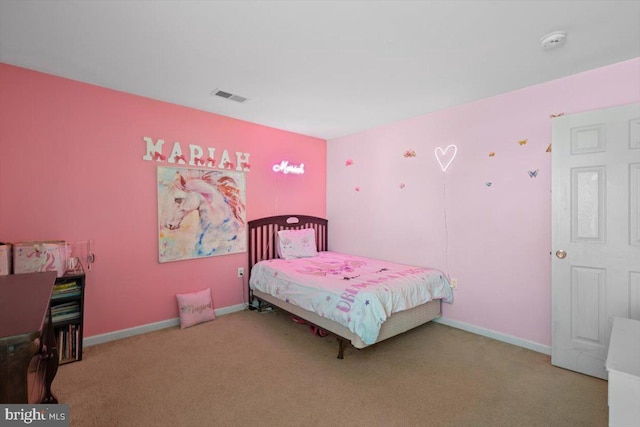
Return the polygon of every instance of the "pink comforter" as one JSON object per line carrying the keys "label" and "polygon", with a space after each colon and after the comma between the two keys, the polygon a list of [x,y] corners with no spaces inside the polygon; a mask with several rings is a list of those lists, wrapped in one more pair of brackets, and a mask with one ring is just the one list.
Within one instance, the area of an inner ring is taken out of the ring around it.
{"label": "pink comforter", "polygon": [[453,292],[445,275],[439,270],[393,263],[384,261],[332,252],[320,252],[318,256],[291,260],[277,259],[259,262],[253,267],[250,280],[251,287],[335,321],[348,328],[360,337],[365,344],[373,344],[377,339],[382,323],[393,313],[409,309],[435,299],[440,299],[449,303],[453,303]]}

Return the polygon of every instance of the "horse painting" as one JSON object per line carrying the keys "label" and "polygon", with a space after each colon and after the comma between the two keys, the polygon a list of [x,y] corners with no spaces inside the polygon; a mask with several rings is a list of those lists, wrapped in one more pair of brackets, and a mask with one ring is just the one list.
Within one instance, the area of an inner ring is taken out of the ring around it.
{"label": "horse painting", "polygon": [[242,252],[246,251],[245,178],[242,172],[216,170],[210,170],[158,167],[159,262],[172,261]]}

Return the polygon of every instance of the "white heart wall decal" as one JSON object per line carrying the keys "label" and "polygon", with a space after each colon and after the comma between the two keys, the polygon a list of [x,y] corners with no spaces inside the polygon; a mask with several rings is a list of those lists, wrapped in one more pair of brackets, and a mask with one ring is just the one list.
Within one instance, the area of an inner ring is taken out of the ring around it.
{"label": "white heart wall decal", "polygon": [[443,172],[446,171],[453,161],[457,153],[457,147],[454,145],[450,145],[444,150],[440,147],[435,148],[435,156]]}

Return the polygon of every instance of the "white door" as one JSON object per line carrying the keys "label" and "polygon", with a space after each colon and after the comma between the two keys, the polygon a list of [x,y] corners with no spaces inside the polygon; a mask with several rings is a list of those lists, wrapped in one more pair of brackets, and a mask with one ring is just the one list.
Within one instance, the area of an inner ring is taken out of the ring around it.
{"label": "white door", "polygon": [[615,316],[640,319],[640,216],[640,103],[569,115],[552,119],[552,365],[607,379],[605,365],[613,319]]}

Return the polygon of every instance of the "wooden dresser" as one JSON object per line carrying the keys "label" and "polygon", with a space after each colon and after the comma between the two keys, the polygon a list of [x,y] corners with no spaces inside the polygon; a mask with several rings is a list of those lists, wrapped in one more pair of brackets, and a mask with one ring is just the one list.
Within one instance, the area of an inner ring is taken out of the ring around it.
{"label": "wooden dresser", "polygon": [[50,300],[57,272],[34,273],[0,276],[0,403],[6,404],[21,403],[58,403],[51,391],[51,384],[58,369],[58,357],[50,317]]}
{"label": "wooden dresser", "polygon": [[617,317],[614,320],[609,349],[605,367],[608,372],[609,425],[613,427],[621,427],[640,426],[640,321]]}

